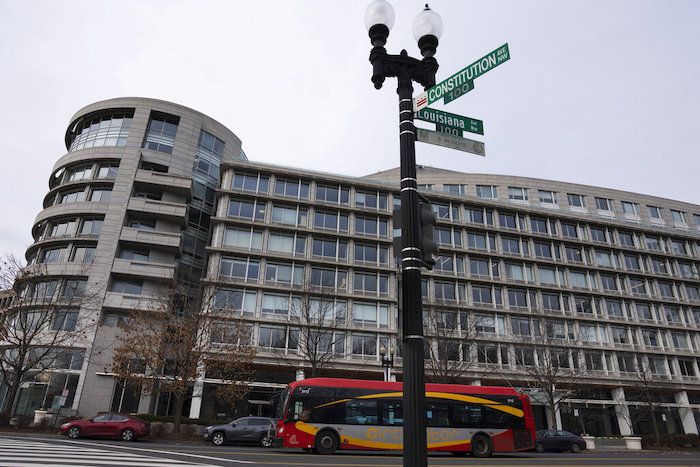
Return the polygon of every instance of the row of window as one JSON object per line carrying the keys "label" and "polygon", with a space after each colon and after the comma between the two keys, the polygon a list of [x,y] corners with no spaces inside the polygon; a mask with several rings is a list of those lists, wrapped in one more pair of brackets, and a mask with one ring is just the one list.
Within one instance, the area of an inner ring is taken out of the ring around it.
{"label": "row of window", "polygon": [[111,111],[107,113],[101,113],[80,120],[72,130],[74,135],[68,151],[73,151],[87,148],[109,146],[115,146],[120,147],[125,145],[128,136],[134,113],[133,109],[123,111]]}
{"label": "row of window", "polygon": [[[700,214],[691,214],[679,210],[669,209],[671,225],[678,228],[687,228],[691,225],[700,230]],[[538,189],[536,198],[541,206],[559,208],[559,192]],[[594,207],[597,214],[614,217],[614,200],[601,197],[594,197]],[[507,186],[508,199],[515,202],[530,203],[530,190],[527,188]],[[567,192],[566,196],[569,207],[574,211],[585,212],[587,207],[586,195]],[[621,201],[621,209],[626,218],[639,220],[640,216],[640,204],[628,201]],[[498,186],[490,185],[476,185],[476,196],[485,199],[498,199]],[[651,223],[664,224],[664,208],[658,206],[646,205],[646,212]],[[447,193],[467,195],[466,185],[445,184],[443,188]],[[423,186],[423,187],[431,190],[432,186]]]}
{"label": "row of window", "polygon": [[64,204],[87,201],[96,202],[109,202],[111,197],[112,189],[100,186],[89,186],[84,188],[62,191],[58,193],[55,198],[55,204]]}
{"label": "row of window", "polygon": [[77,235],[98,235],[101,233],[103,222],[102,218],[82,217],[75,217],[55,220],[48,224],[45,231],[38,237],[37,242],[45,238],[70,237]]}
{"label": "row of window", "polygon": [[30,300],[45,301],[54,299],[78,297],[84,297],[87,285],[87,279],[74,278],[76,279],[57,279],[33,282],[28,285],[19,293],[24,303]]}
{"label": "row of window", "polygon": [[63,183],[94,179],[101,180],[111,180],[115,179],[118,173],[119,163],[88,163],[86,164],[80,164],[69,167],[64,171],[63,178]]}

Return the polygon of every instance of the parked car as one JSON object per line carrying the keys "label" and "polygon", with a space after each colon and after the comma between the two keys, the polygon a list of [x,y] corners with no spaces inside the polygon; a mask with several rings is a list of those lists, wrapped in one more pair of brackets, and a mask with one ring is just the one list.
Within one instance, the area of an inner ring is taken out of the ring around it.
{"label": "parked car", "polygon": [[577,453],[586,448],[585,440],[579,436],[564,430],[542,430],[536,432],[535,450],[539,453],[546,451],[564,451],[569,450],[573,453]]}
{"label": "parked car", "polygon": [[150,423],[144,421],[132,415],[117,413],[103,413],[84,420],[74,420],[63,424],[60,428],[60,433],[72,439],[76,439],[82,437],[94,437],[119,438],[125,441],[134,441],[139,438],[149,435],[150,431]]}
{"label": "parked car", "polygon": [[254,417],[250,416],[237,419],[228,423],[210,426],[205,427],[203,434],[203,440],[209,441],[218,446],[228,442],[245,443],[256,443],[263,447],[271,447],[275,433],[275,419],[264,417]]}

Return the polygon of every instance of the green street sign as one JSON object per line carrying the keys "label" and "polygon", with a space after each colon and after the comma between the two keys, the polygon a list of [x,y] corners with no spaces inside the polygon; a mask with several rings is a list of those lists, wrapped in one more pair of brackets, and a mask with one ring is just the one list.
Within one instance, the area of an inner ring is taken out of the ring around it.
{"label": "green street sign", "polygon": [[501,64],[510,59],[510,55],[507,43],[488,54],[441,82],[422,93],[413,99],[414,111],[417,111],[441,99],[444,99],[444,103],[448,103],[473,89],[473,80]]}
{"label": "green street sign", "polygon": [[429,130],[418,128],[416,130],[416,137],[417,141],[467,152],[485,157],[485,152],[484,143],[465,138],[458,137],[452,135]]}
{"label": "green street sign", "polygon": [[428,122],[435,123],[439,125],[460,129],[460,130],[483,135],[483,121],[446,112],[430,108],[425,108],[416,112],[416,118]]}

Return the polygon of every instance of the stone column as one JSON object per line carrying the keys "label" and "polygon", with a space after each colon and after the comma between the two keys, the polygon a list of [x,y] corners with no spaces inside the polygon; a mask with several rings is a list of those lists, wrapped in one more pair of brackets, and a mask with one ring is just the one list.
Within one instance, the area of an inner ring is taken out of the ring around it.
{"label": "stone column", "polygon": [[612,390],[613,400],[617,403],[615,406],[615,410],[617,417],[618,425],[622,436],[628,436],[632,435],[632,427],[630,427],[630,418],[628,405],[626,403],[624,388],[617,388]]}
{"label": "stone column", "polygon": [[685,434],[698,434],[698,427],[691,407],[690,406],[688,397],[686,391],[681,391],[674,394],[675,399],[677,404],[682,406],[678,408]]}

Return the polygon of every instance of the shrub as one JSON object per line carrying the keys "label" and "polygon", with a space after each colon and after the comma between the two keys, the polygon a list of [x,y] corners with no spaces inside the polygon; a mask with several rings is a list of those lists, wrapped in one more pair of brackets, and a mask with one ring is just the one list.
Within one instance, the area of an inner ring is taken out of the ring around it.
{"label": "shrub", "polygon": [[33,416],[24,415],[22,416],[16,416],[15,419],[15,426],[18,428],[25,429],[30,427],[33,421]]}
{"label": "shrub", "polygon": [[[167,416],[147,414],[137,414],[136,417],[149,422],[174,423],[174,415]],[[201,425],[208,426],[206,425],[220,424],[221,421],[202,419],[192,419],[185,417],[181,417],[181,425],[186,425],[190,424]]]}

